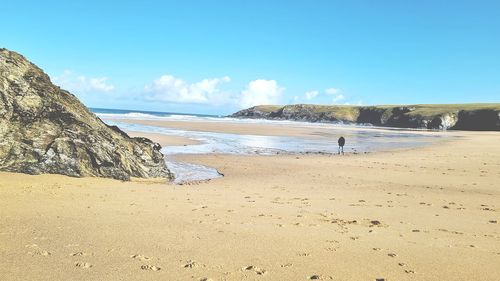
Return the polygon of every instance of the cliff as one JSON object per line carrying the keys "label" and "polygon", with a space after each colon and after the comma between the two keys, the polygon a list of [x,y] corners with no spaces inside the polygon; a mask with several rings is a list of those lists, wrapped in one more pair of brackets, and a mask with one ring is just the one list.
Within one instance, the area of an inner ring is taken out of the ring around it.
{"label": "cliff", "polygon": [[159,145],[145,138],[132,138],[116,127],[108,126],[92,113],[72,94],[52,84],[49,77],[39,68],[17,53],[4,49],[0,49],[0,170],[33,174],[50,173],[79,177],[86,176],[94,176],[128,180],[132,177],[151,178],[159,177],[171,179],[172,175],[167,168]]}
{"label": "cliff", "polygon": [[313,122],[336,122],[356,124],[369,124],[377,126],[405,128],[418,128],[448,130],[483,130],[500,131],[500,104],[467,104],[445,105],[416,105],[394,106],[358,106],[336,105],[318,105],[298,104],[283,106],[267,105],[257,106],[239,111],[229,116],[237,118],[256,118],[282,120],[291,120]]}

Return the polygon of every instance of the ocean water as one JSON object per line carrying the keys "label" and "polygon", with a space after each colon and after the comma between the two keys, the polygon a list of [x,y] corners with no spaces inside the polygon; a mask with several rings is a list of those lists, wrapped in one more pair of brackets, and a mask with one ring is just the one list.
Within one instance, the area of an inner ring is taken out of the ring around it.
{"label": "ocean water", "polygon": [[[425,134],[419,131],[385,130],[376,130],[372,127],[357,126],[353,131],[353,126],[338,124],[312,123],[289,121],[255,120],[227,118],[218,116],[136,111],[100,109],[91,109],[109,125],[116,125],[124,130],[178,136],[197,140],[199,144],[183,146],[170,146],[162,148],[162,152],[166,155],[167,164],[176,177],[176,183],[205,180],[221,177],[222,175],[214,168],[188,163],[179,162],[172,160],[172,155],[183,154],[231,154],[262,155],[285,154],[322,153],[332,154],[338,152],[337,138],[342,134],[347,140],[344,150],[347,153],[363,153],[386,150],[415,147],[425,145],[435,141],[437,136]],[[242,135],[237,134],[181,130],[177,129],[126,123],[122,119],[137,119],[148,120],[153,119],[185,121],[260,123],[275,123],[286,126],[296,126],[319,127],[329,129],[330,133],[326,133],[312,138],[281,136]]]}
{"label": "ocean water", "polygon": [[149,111],[133,110],[111,109],[97,108],[90,108],[91,111],[96,114],[100,117],[105,119],[106,118],[134,119],[147,120],[201,120],[217,120],[224,117],[219,115],[195,114],[176,113],[166,112]]}

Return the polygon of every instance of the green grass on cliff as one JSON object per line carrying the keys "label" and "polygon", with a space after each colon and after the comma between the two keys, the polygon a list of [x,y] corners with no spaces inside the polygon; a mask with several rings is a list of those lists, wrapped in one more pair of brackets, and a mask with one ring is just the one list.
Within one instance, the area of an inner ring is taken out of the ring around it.
{"label": "green grass on cliff", "polygon": [[253,107],[257,110],[259,110],[259,111],[268,113],[272,112],[277,111],[283,107],[284,106],[278,105],[260,105]]}
{"label": "green grass on cliff", "polygon": [[310,108],[313,113],[318,114],[322,114],[326,116],[331,116],[337,118],[335,119],[354,121],[356,120],[359,114],[359,110],[357,106],[341,105],[291,105],[287,107],[293,108],[302,106]]}
{"label": "green grass on cliff", "polygon": [[465,110],[469,111],[487,109],[493,110],[500,111],[500,104],[432,104],[428,105],[416,105],[408,106],[416,109],[408,114],[411,115],[419,115],[425,117],[435,116],[450,112],[457,112],[461,110]]}

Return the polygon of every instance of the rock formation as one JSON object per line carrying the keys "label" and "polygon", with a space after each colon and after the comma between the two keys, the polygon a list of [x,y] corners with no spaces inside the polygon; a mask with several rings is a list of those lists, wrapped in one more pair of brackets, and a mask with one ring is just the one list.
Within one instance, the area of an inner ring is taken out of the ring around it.
{"label": "rock formation", "polygon": [[469,104],[447,105],[419,105],[397,106],[358,106],[318,105],[299,104],[295,105],[279,106],[269,105],[257,106],[234,113],[229,117],[242,118],[252,118],[305,121],[312,122],[336,122],[358,124],[368,124],[379,126],[405,128],[419,128],[445,130],[449,129],[456,130],[485,130],[500,131],[500,104]]}
{"label": "rock formation", "polygon": [[86,176],[108,177],[128,181],[130,177],[153,178],[159,177],[171,179],[172,175],[166,166],[163,156],[160,151],[160,145],[145,138],[132,138],[116,127],[108,126],[86,108],[74,95],[52,84],[49,77],[39,68],[17,53],[4,49],[0,49],[0,170],[33,174],[50,173],[79,177]]}

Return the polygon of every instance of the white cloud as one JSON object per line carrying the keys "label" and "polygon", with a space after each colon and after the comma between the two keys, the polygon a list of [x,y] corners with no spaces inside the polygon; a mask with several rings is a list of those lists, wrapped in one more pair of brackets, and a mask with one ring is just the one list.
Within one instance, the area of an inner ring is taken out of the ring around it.
{"label": "white cloud", "polygon": [[296,96],[294,99],[294,102],[306,101],[310,102],[325,103],[325,97],[332,100],[332,103],[336,103],[340,101],[345,100],[345,95],[341,94],[341,90],[337,88],[328,88],[323,91],[312,90],[307,92],[301,97]]}
{"label": "white cloud", "polygon": [[232,80],[228,77],[204,79],[195,83],[189,83],[182,79],[169,75],[164,75],[144,87],[146,100],[177,103],[221,105],[236,105],[243,108],[265,104],[276,104],[280,102],[285,89],[279,86],[275,80],[267,80],[261,79],[250,81],[245,89],[238,94],[237,92],[222,91],[219,87],[223,84],[228,83]]}
{"label": "white cloud", "polygon": [[327,88],[329,89],[325,89],[325,93],[328,95],[336,95],[340,93],[340,89],[336,88]]}
{"label": "white cloud", "polygon": [[239,103],[240,107],[245,108],[251,107],[256,105],[260,105],[279,104],[283,95],[285,88],[280,87],[275,80],[269,80],[259,79],[249,82],[249,83],[246,89],[242,91],[240,96]]}
{"label": "white cloud", "polygon": [[310,92],[306,92],[305,95],[305,99],[307,100],[311,100],[315,98],[319,95],[319,91],[308,91]]}
{"label": "white cloud", "polygon": [[228,102],[230,98],[229,93],[222,92],[219,88],[221,84],[230,82],[231,79],[227,76],[219,78],[204,79],[198,82],[191,84],[183,80],[170,75],[163,75],[152,83],[144,87],[145,91],[150,95],[146,96],[148,100],[178,103],[207,104],[223,104]]}
{"label": "white cloud", "polygon": [[107,83],[108,78],[106,77],[101,77],[99,78],[93,78],[89,79],[90,83],[90,88],[98,91],[109,92],[114,90],[114,85],[110,84]]}
{"label": "white cloud", "polygon": [[344,95],[340,94],[337,94],[339,95],[335,95],[332,99],[332,103],[333,101],[334,103],[345,99]]}
{"label": "white cloud", "polygon": [[332,96],[332,102],[335,103],[345,99],[345,96],[341,94],[341,90],[336,88],[329,88],[325,90],[325,93],[330,96]]}
{"label": "white cloud", "polygon": [[103,93],[107,93],[111,92],[115,89],[114,85],[110,84],[107,77],[87,77],[82,75],[78,75],[69,70],[65,70],[60,76],[53,77],[53,83],[60,86],[60,87],[76,94],[84,94],[96,92]]}

